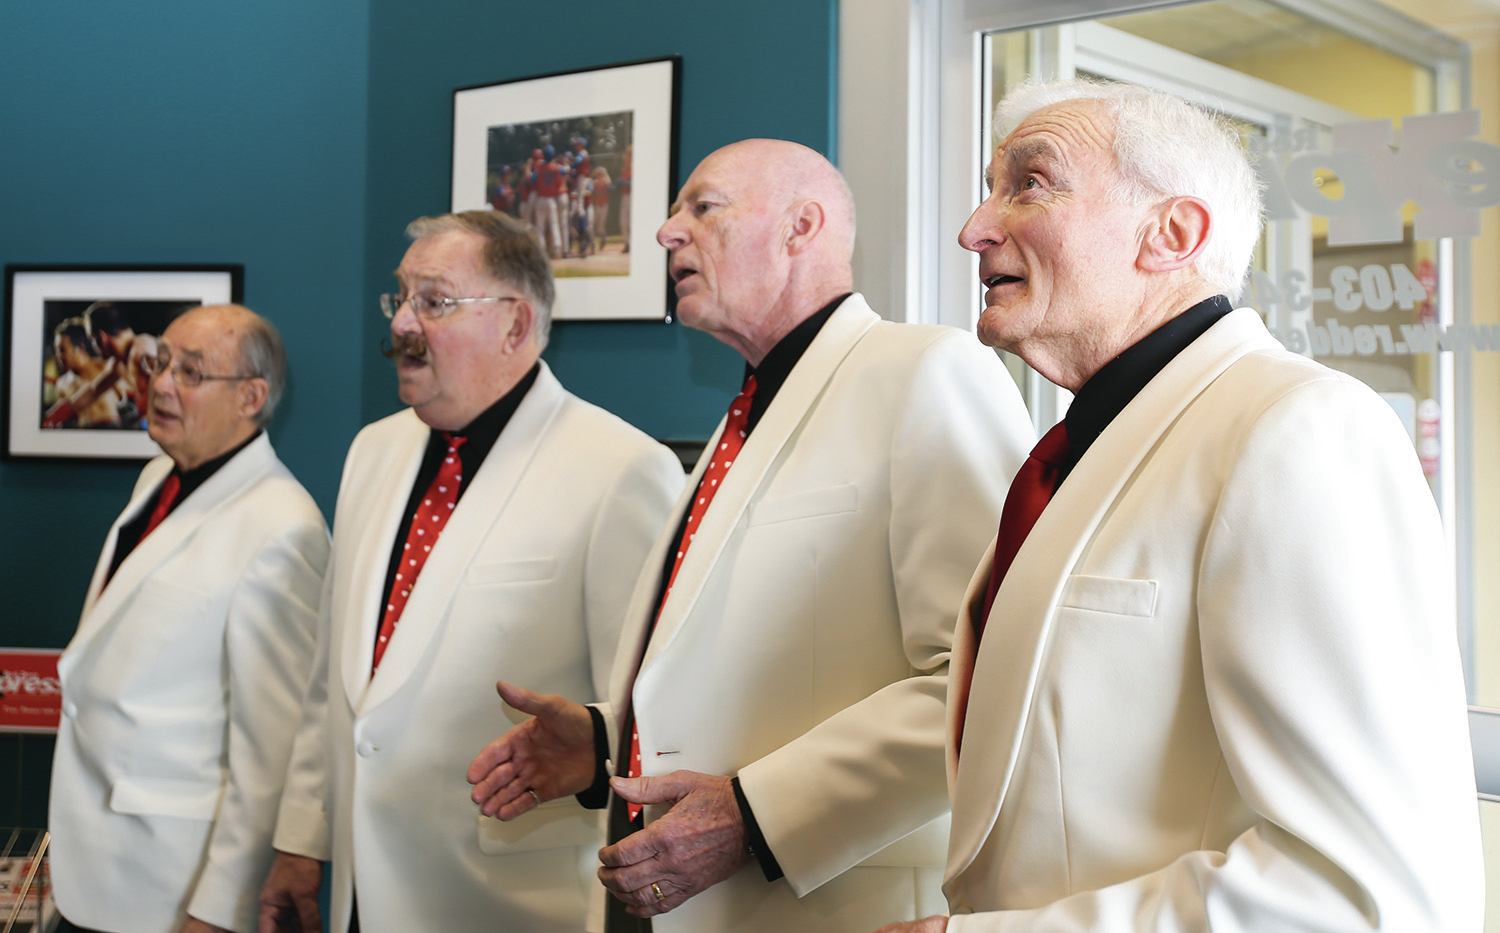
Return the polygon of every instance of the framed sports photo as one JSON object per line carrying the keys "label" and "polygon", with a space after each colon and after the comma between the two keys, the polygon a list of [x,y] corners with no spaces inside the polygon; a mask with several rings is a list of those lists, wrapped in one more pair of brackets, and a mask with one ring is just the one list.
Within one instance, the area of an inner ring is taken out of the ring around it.
{"label": "framed sports photo", "polygon": [[194,306],[241,301],[243,289],[243,266],[7,266],[5,272],[6,353],[5,358],[5,457],[14,458],[146,459],[160,452],[146,431],[150,363],[155,360],[157,339],[175,317]]}
{"label": "framed sports photo", "polygon": [[557,289],[554,320],[667,319],[667,255],[655,242],[655,232],[665,219],[675,180],[680,58],[672,57],[458,89],[454,92],[452,210],[490,209],[504,211],[532,226],[549,255]]}

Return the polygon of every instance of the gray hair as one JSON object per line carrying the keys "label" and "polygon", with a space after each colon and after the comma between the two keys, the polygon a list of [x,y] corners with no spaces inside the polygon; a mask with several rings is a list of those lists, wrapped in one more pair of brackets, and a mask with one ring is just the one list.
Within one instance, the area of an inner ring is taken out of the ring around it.
{"label": "gray hair", "polygon": [[555,287],[547,255],[534,229],[503,212],[492,210],[472,210],[463,212],[417,218],[406,227],[406,235],[414,241],[448,232],[466,232],[480,235],[486,240],[483,255],[485,266],[490,274],[526,293],[535,308],[534,333],[539,348],[545,348],[550,333],[551,311],[555,296]]}
{"label": "gray hair", "polygon": [[254,418],[256,426],[263,426],[270,421],[283,396],[287,382],[288,366],[283,340],[274,325],[263,317],[252,312],[246,318],[247,326],[241,338],[239,349],[244,371],[264,380],[268,388],[266,401]]}
{"label": "gray hair", "polygon": [[1079,79],[1046,83],[1029,81],[1017,86],[996,106],[995,133],[1002,139],[1030,114],[1068,101],[1098,101],[1114,119],[1113,153],[1121,180],[1111,195],[1121,203],[1142,204],[1180,196],[1194,196],[1207,204],[1212,218],[1209,239],[1194,265],[1203,282],[1235,301],[1240,296],[1262,225],[1262,187],[1234,128],[1227,120],[1178,97],[1133,85]]}

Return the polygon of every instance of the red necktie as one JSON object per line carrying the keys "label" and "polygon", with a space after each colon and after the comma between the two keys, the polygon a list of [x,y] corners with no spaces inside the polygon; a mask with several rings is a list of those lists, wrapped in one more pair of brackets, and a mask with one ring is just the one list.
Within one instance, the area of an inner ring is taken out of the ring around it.
{"label": "red necktie", "polygon": [[[174,469],[163,483],[158,494],[157,501],[148,519],[147,525],[132,547],[137,547],[164,519],[180,494],[181,482],[179,475]],[[108,570],[101,587],[101,593],[108,584],[119,567],[117,561],[114,569]]]}
{"label": "red necktie", "polygon": [[1009,490],[1003,507],[992,568],[981,613],[974,618],[976,647],[982,634],[1002,581],[1025,539],[1055,492],[1061,478],[1060,466],[1069,449],[1065,422],[1059,422],[1042,437],[1017,473]]}
{"label": "red necktie", "polygon": [[[1058,422],[1037,444],[1014,478],[1003,507],[993,562],[981,611],[971,618],[974,632],[969,659],[977,655],[979,643],[1002,581],[1025,539],[1055,492],[1061,478],[1060,465],[1068,450],[1065,422]],[[956,714],[959,725],[955,745],[955,754],[960,751],[969,692],[972,682],[972,669],[969,681],[959,688],[956,703]]]}
{"label": "red necktie", "polygon": [[167,516],[180,492],[181,486],[181,481],[176,471],[172,471],[162,485],[157,502],[148,520],[146,527],[137,543],[144,540]]}
{"label": "red necktie", "polygon": [[[689,547],[710,503],[744,444],[751,405],[757,385],[754,374],[748,376],[739,395],[732,401],[719,442],[707,455],[712,459],[701,478],[678,544],[678,549],[658,609],[658,620]],[[632,713],[630,755],[626,776],[633,779],[641,775],[640,747],[638,731]],[[627,812],[630,821],[636,821],[642,809],[639,804],[629,803]]]}
{"label": "red necktie", "polygon": [[436,476],[419,503],[407,533],[399,566],[392,582],[372,660],[372,675],[378,667],[391,639],[419,575],[456,504],[462,476],[462,466],[458,451],[468,438],[445,434],[448,447]]}

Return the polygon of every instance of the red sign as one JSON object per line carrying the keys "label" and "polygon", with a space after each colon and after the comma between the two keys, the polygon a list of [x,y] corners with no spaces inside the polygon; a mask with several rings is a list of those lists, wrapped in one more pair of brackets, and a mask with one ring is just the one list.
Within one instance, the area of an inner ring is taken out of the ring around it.
{"label": "red sign", "polygon": [[54,649],[28,649],[0,648],[0,732],[56,733],[58,727],[62,704],[61,688],[56,663],[62,651]]}

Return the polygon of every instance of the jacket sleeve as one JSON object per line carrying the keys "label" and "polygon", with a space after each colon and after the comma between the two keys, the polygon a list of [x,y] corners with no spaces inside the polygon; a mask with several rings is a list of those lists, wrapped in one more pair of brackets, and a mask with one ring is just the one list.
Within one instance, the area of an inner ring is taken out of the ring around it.
{"label": "jacket sleeve", "polygon": [[206,860],[187,907],[189,915],[235,931],[254,929],[259,889],[271,862],[271,842],[284,775],[313,658],[319,599],[330,546],[322,517],[309,499],[300,514],[260,550],[235,586],[225,629],[228,697],[227,779],[209,840]]}
{"label": "jacket sleeve", "polygon": [[331,643],[330,596],[333,574],[330,568],[321,593],[316,629],[316,645],[311,667],[311,673],[301,705],[299,721],[287,768],[275,825],[274,850],[326,861],[332,857],[327,755],[329,751],[326,719],[331,670]]}
{"label": "jacket sleeve", "polygon": [[948,923],[951,933],[1096,930],[1183,931],[1440,931],[1479,930],[1483,917],[1483,885],[1477,811],[1442,529],[1406,434],[1378,398],[1350,380],[1333,377],[1292,389],[1261,413],[1234,457],[1204,544],[1196,601],[1205,686],[1222,757],[1220,773],[1248,809],[1250,826],[1223,849],[1192,850],[1148,874],[1029,909],[956,916]]}
{"label": "jacket sleeve", "polygon": [[1009,482],[1034,441],[1034,433],[1015,386],[995,354],[961,332],[945,331],[927,345],[906,375],[908,381],[884,456],[888,458],[890,498],[886,534],[901,642],[911,672],[830,717],[792,741],[740,770],[738,778],[767,844],[794,891],[801,897],[948,811],[944,755],[946,678],[955,618],[976,562],[994,535]]}

